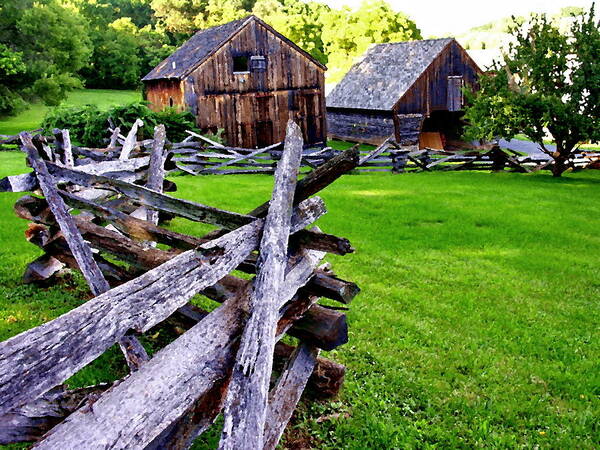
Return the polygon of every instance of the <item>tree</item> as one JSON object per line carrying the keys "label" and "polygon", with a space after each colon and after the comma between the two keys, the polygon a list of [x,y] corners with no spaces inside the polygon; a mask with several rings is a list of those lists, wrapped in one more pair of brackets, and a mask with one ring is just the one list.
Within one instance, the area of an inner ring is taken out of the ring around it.
{"label": "tree", "polygon": [[14,84],[18,76],[25,72],[26,67],[22,59],[22,53],[14,51],[4,44],[0,44],[0,115],[4,115],[22,109],[25,105],[19,93],[9,87]]}
{"label": "tree", "polygon": [[330,69],[328,76],[328,81],[339,81],[351,66],[355,58],[363,54],[371,44],[377,43],[396,42],[417,39],[421,39],[421,34],[415,23],[404,14],[393,10],[388,3],[382,0],[364,0],[356,11],[345,7],[338,9],[333,9],[330,13],[323,16],[323,27],[322,38]]}
{"label": "tree", "polygon": [[134,24],[131,18],[125,17],[116,20],[101,29],[92,30],[93,45],[94,49],[90,64],[80,72],[85,79],[88,87],[101,88],[136,88],[140,86],[140,79],[156,65],[174,51],[173,47],[167,44],[168,39],[165,35],[153,29],[150,24],[140,29]]}
{"label": "tree", "polygon": [[258,0],[254,5],[252,12],[310,54],[321,63],[326,64],[328,60],[322,39],[323,17],[331,12],[327,5],[314,1],[307,2],[291,0]]}
{"label": "tree", "polygon": [[[569,33],[564,34],[544,15],[533,16],[527,24],[514,22],[510,28],[510,33],[514,39],[500,62],[496,62],[492,72],[480,77],[480,90],[476,93],[467,93],[469,104],[465,116],[469,124],[465,132],[468,138],[491,140],[497,137],[509,139],[522,132],[554,159],[553,175],[558,177],[567,169],[569,158],[583,141],[600,142],[600,37],[600,31],[593,5],[587,13],[574,20]],[[556,145],[556,151],[549,151],[543,143],[547,130]]]}
{"label": "tree", "polygon": [[16,58],[20,63],[18,75],[14,73],[5,73],[0,76],[0,92],[8,97],[2,101],[2,112],[6,114],[14,112],[20,106],[24,105],[24,99],[41,98],[47,105],[57,105],[66,95],[67,91],[82,84],[74,74],[87,63],[91,51],[87,31],[87,21],[72,5],[54,0],[14,0],[0,5],[0,42],[3,55],[11,54],[10,59]]}

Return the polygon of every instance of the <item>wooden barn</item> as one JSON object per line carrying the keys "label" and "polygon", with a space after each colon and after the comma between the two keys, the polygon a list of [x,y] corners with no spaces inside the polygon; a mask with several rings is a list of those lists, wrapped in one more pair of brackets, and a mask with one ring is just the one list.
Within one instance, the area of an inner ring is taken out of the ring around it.
{"label": "wooden barn", "polygon": [[255,16],[249,17],[198,32],[169,57],[163,61],[144,77],[145,96],[155,111],[168,107],[191,110],[195,116],[198,127],[205,131],[215,132],[219,129],[224,129],[224,137],[229,145],[250,148],[267,146],[284,140],[287,118],[293,118],[302,127],[306,144],[316,144],[326,141],[326,120],[324,90],[324,74],[326,67],[277,31]]}
{"label": "wooden barn", "polygon": [[465,84],[475,88],[481,70],[457,41],[451,38],[373,45],[350,70],[345,77],[327,97],[327,110],[328,128],[330,137],[359,142],[379,144],[392,134],[401,145],[420,145],[434,148],[443,147],[445,139],[456,139],[460,134],[462,111],[464,103],[462,89]]}

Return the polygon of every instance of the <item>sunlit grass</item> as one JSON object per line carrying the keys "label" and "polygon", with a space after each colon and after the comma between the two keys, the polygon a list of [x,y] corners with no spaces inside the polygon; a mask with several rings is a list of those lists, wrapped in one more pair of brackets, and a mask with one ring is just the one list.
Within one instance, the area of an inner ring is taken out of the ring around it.
{"label": "sunlit grass", "polygon": [[[317,223],[325,231],[350,238],[357,252],[344,257],[328,256],[339,276],[356,282],[364,289],[349,310],[350,344],[326,355],[347,365],[348,371],[342,394],[338,401],[301,407],[294,422],[298,433],[306,434],[318,448],[494,447],[594,448],[599,441],[600,379],[599,309],[600,287],[600,204],[600,172],[586,171],[554,179],[548,174],[431,173],[392,175],[387,173],[351,175],[341,179],[321,193],[330,212]],[[0,233],[2,237],[0,273],[0,339],[4,339],[58,316],[89,298],[81,282],[44,290],[19,283],[24,266],[41,252],[22,238],[26,223],[13,215],[12,206],[19,194],[1,194]],[[179,188],[175,195],[243,213],[269,198],[272,176],[237,176],[173,177]],[[79,385],[109,380],[125,373],[119,351],[111,351],[74,380]],[[0,176],[26,171],[21,153],[0,153]],[[201,235],[210,227],[176,219],[170,226],[179,231]],[[219,432],[214,431],[197,448],[213,443]],[[341,413],[318,423],[318,417]]]}
{"label": "sunlit grass", "polygon": [[[85,89],[72,91],[63,103],[67,106],[92,104],[97,106],[102,109],[112,106],[125,104],[141,100],[141,93],[137,91],[122,90]],[[27,130],[33,130],[38,128],[49,108],[41,103],[36,103],[31,105],[28,109],[14,116],[6,117],[0,117],[0,134],[15,134]]]}

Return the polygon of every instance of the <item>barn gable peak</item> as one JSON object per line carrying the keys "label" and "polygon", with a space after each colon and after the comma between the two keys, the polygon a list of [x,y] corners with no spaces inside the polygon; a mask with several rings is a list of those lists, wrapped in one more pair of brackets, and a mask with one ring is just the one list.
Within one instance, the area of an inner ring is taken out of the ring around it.
{"label": "barn gable peak", "polygon": [[142,81],[165,79],[182,79],[205,61],[227,42],[231,39],[245,27],[252,22],[258,23],[266,28],[299,52],[303,54],[312,62],[326,71],[326,67],[301,48],[256,16],[252,15],[221,25],[199,31],[195,34],[172,54],[160,63],[145,76]]}

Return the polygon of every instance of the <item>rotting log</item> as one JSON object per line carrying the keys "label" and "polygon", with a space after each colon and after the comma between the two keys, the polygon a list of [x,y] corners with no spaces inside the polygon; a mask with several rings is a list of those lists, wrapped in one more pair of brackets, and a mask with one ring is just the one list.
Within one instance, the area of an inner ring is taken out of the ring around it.
{"label": "rotting log", "polygon": [[91,175],[86,173],[68,169],[48,163],[49,172],[58,180],[69,181],[80,186],[91,187],[98,185],[105,186],[119,193],[127,196],[143,205],[151,208],[158,209],[195,221],[221,226],[227,228],[236,228],[249,223],[253,220],[251,216],[235,213],[193,202],[179,199],[136,185],[119,180],[99,175]]}
{"label": "rotting log", "polygon": [[253,448],[262,448],[268,399],[269,382],[272,370],[272,357],[276,340],[276,329],[285,275],[285,264],[291,225],[291,213],[303,146],[302,131],[291,119],[287,126],[283,155],[275,173],[275,185],[265,221],[257,267],[257,275],[250,297],[251,313],[242,335],[224,408],[224,426],[219,445],[220,449]]}
{"label": "rotting log", "polygon": [[93,402],[103,392],[110,387],[108,383],[99,385],[71,390],[66,390],[63,385],[56,387],[31,403],[0,416],[0,445],[21,442],[31,442],[39,440],[45,433],[83,405]]}
{"label": "rotting log", "polygon": [[[164,167],[167,155],[165,149],[166,133],[164,125],[159,125],[155,127],[154,138],[150,159],[150,164],[148,172],[148,180],[146,184],[147,188],[158,192],[162,192],[165,173],[165,169]],[[158,224],[158,211],[149,209],[146,212],[147,220],[155,225]]]}
{"label": "rotting log", "polygon": [[44,282],[49,280],[57,273],[65,267],[65,264],[52,256],[44,254],[34,260],[33,262],[29,263],[23,276],[23,283],[31,283]]}
{"label": "rotting log", "polygon": [[[185,305],[191,297],[203,289],[216,283],[241,263],[257,247],[264,220],[257,220],[222,237],[179,255],[158,267],[93,299],[56,319],[0,343],[0,414],[16,408],[37,397],[63,381],[93,360],[130,330],[144,332],[173,313],[178,308]],[[301,229],[311,223],[314,216],[306,214],[294,219],[294,229]],[[56,363],[68,355],[68,361],[62,365]]]}
{"label": "rotting log", "polygon": [[[321,399],[332,398],[338,395],[344,380],[345,374],[345,366],[323,357],[319,356],[317,359],[317,363],[307,383],[308,394],[313,397]],[[278,361],[284,361],[289,359],[296,348],[279,341],[275,347],[274,358],[276,365]]]}
{"label": "rotting log", "polygon": [[275,449],[289,421],[294,411],[304,389],[317,363],[318,350],[306,344],[301,344],[290,357],[288,363],[284,368],[280,376],[275,385],[269,394],[269,399],[263,439],[263,449]]}
{"label": "rotting log", "polygon": [[136,119],[132,127],[124,141],[120,156],[119,157],[120,160],[125,160],[129,159],[130,154],[134,148],[137,142],[137,137],[136,139],[138,128],[144,125],[143,121],[139,119]]}
{"label": "rotting log", "polygon": [[70,137],[69,130],[65,129],[66,130],[53,129],[53,133],[55,137],[55,144],[58,154],[62,156],[62,162],[65,166],[70,167],[74,167],[74,161],[71,143]]}
{"label": "rotting log", "polygon": [[[38,181],[56,221],[60,227],[61,232],[68,244],[69,249],[76,261],[93,294],[98,295],[104,293],[111,288],[93,256],[92,251],[82,238],[73,218],[68,211],[66,205],[58,193],[52,177],[48,172],[44,161],[40,158],[37,150],[28,134],[22,133],[21,138],[24,148],[27,153],[29,162],[35,171]],[[123,342],[118,342],[124,354],[130,369],[135,370],[143,362],[149,359],[148,355],[135,336],[123,337]]]}
{"label": "rotting log", "polygon": [[[144,270],[149,270],[173,258],[176,254],[163,250],[145,248],[109,230],[76,217],[75,220],[82,235],[94,248],[111,254],[115,257]],[[138,240],[152,240],[186,249],[194,248],[210,241],[176,233],[154,226],[146,221],[139,220],[114,210],[112,214],[116,215],[119,221],[115,220],[111,222],[117,224],[119,229],[129,235],[136,233]],[[305,288],[314,295],[326,297],[347,304],[361,291],[356,284],[337,278],[322,271],[317,271]],[[20,218],[50,225],[55,223],[53,217],[49,216],[46,208],[47,204],[44,199],[26,196],[15,202],[15,212]],[[45,236],[45,242],[35,243],[62,261],[66,246],[58,240]],[[239,269],[249,273],[256,273],[256,259],[251,255],[240,264]],[[317,196],[305,201],[306,207],[324,210],[324,204]],[[85,209],[85,204],[69,201],[76,196],[64,193],[63,196],[71,206]],[[117,282],[123,277],[116,277]],[[43,229],[37,231],[47,232]]]}
{"label": "rotting log", "polygon": [[93,257],[91,250],[83,240],[63,200],[58,194],[54,180],[48,172],[45,162],[40,158],[38,150],[33,143],[31,137],[28,133],[22,133],[21,138],[24,149],[27,153],[29,162],[35,171],[39,184],[46,198],[46,200],[68,243],[72,253],[76,259],[82,273],[94,295],[102,293],[110,289],[108,283],[104,278]]}
{"label": "rotting log", "polygon": [[[49,432],[36,448],[53,448],[73,445],[87,449],[104,448],[117,445],[122,448],[143,448],[149,445],[174,423],[182,417],[197,400],[201,401],[214,394],[212,389],[219,388],[229,375],[234,361],[237,338],[245,320],[244,306],[247,296],[245,291],[238,297],[229,300],[212,312],[187,332],[159,352],[139,370],[105,393],[87,410],[78,410]],[[303,271],[287,270],[285,295],[291,295],[279,301],[287,301],[299,287],[306,283],[306,277],[302,278]],[[295,262],[303,265],[302,257]]]}
{"label": "rotting log", "polygon": [[[163,250],[145,248],[107,229],[86,221],[77,221],[78,225],[83,237],[90,242],[93,247],[112,254],[133,264],[141,270],[137,272],[123,273],[114,276],[113,272],[115,268],[108,266],[107,279],[109,274],[118,285],[173,258],[175,255]],[[290,309],[290,305],[284,306],[283,310],[288,318],[293,318],[285,323],[287,328],[278,330],[278,335],[286,332],[293,336],[301,336],[305,339],[321,349],[332,350],[348,341],[348,331],[345,315],[314,304],[306,306],[301,306],[300,313],[294,313]],[[221,303],[238,295],[240,291],[246,289],[249,282],[230,275],[226,275],[214,285],[200,291],[200,293],[211,299]],[[68,246],[60,236],[40,239],[33,235],[31,241],[42,248],[47,254],[51,255],[70,267],[77,268],[73,258],[68,253]],[[314,275],[303,289],[307,294],[316,289],[312,287]],[[320,294],[335,296],[335,291],[331,292],[324,291]],[[300,326],[296,327],[295,322],[299,320],[306,315],[306,320],[300,321]],[[45,235],[45,229],[36,228],[37,233]],[[309,270],[309,267],[298,266],[297,270]],[[297,303],[292,303],[291,307],[299,308]],[[103,264],[100,264],[101,269],[106,270]],[[95,258],[102,258],[96,254]]]}

